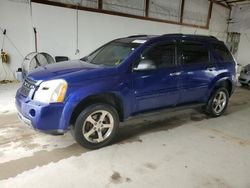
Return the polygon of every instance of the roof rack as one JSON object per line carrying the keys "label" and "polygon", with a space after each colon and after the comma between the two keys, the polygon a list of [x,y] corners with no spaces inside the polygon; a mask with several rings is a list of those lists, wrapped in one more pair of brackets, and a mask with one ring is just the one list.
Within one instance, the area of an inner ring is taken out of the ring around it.
{"label": "roof rack", "polygon": [[181,37],[181,36],[185,37],[183,36],[192,37],[207,38],[209,38],[215,40],[219,40],[215,37],[210,35],[211,36],[203,35],[189,34],[175,33],[173,34],[164,34],[161,36],[178,36]]}
{"label": "roof rack", "polygon": [[210,35],[209,37],[214,39],[219,40],[214,36]]}
{"label": "roof rack", "polygon": [[133,35],[126,37],[128,38],[141,37],[145,37],[149,36],[145,34],[143,35]]}
{"label": "roof rack", "polygon": [[164,34],[160,36],[183,36],[185,34],[179,33],[171,33],[169,34]]}

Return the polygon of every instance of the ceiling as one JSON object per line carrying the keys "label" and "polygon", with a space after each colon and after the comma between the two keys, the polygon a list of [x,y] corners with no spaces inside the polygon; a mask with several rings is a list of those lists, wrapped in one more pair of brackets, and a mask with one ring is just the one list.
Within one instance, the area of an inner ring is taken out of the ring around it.
{"label": "ceiling", "polygon": [[250,5],[250,0],[213,0],[213,2],[219,3],[229,7],[235,6],[236,5],[241,6],[246,5]]}
{"label": "ceiling", "polygon": [[[250,5],[250,0],[207,0],[218,4],[219,4],[226,7],[230,8],[234,6],[239,6]],[[74,5],[81,4],[92,3],[96,3],[100,0],[47,0],[50,1],[62,3],[72,4]],[[8,0],[11,1],[16,2],[29,3],[33,1],[31,0]],[[117,0],[118,2],[123,0]],[[103,1],[105,0],[101,0]],[[144,0],[140,0],[142,1]]]}

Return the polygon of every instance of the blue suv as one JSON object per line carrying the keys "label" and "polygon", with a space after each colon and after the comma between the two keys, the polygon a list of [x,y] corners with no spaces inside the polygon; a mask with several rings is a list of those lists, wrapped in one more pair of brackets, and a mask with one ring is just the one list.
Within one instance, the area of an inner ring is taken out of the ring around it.
{"label": "blue suv", "polygon": [[28,75],[23,84],[16,94],[16,105],[21,119],[35,129],[44,132],[55,134],[62,134],[71,128],[78,143],[86,148],[95,149],[108,145],[113,141],[119,130],[119,122],[123,122],[130,117],[145,113],[150,113],[168,108],[184,107],[188,108],[201,106],[206,114],[215,117],[222,115],[228,105],[228,101],[234,90],[236,81],[236,63],[224,43],[211,36],[206,36],[175,34],[167,34],[160,36],[139,35],[116,39],[102,46],[89,55],[79,60],[57,63],[36,69]]}

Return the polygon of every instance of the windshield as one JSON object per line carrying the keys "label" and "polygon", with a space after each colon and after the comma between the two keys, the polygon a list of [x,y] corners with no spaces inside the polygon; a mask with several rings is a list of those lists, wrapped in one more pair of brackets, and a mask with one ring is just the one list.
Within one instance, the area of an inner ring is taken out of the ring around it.
{"label": "windshield", "polygon": [[137,43],[131,43],[119,42],[115,41],[110,43],[109,43],[97,50],[93,52],[93,53],[86,57],[81,59],[82,60],[87,61],[90,63],[100,65],[110,66],[114,66],[118,65],[133,51],[141,44]]}
{"label": "windshield", "polygon": [[250,64],[249,64],[245,66],[244,69],[248,71],[250,71]]}

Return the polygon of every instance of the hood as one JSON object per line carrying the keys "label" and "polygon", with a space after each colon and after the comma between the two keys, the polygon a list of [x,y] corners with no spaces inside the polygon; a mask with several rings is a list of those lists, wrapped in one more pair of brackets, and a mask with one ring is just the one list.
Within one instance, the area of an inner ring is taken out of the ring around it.
{"label": "hood", "polygon": [[40,67],[32,71],[31,72],[28,76],[30,78],[37,81],[40,80],[47,80],[51,79],[64,78],[64,79],[69,75],[87,72],[94,72],[98,70],[99,71],[103,69],[105,69],[105,67],[98,65],[91,64],[84,61],[78,60],[72,60],[74,61],[57,62],[59,63],[50,64],[43,67]]}

